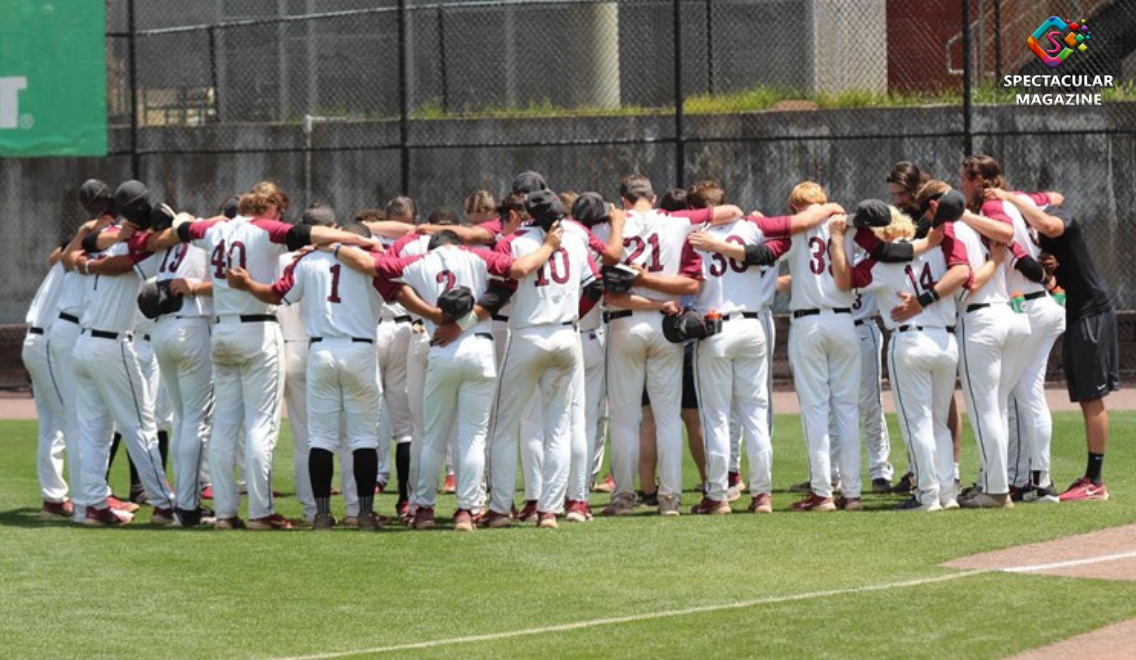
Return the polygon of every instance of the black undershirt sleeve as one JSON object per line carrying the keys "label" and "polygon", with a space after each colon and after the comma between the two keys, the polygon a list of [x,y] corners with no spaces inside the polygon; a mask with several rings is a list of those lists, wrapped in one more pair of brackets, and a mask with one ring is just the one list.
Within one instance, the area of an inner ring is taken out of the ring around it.
{"label": "black undershirt sleeve", "polygon": [[871,251],[871,257],[877,261],[883,263],[899,263],[908,262],[914,259],[914,247],[912,243],[902,242],[883,242]]}
{"label": "black undershirt sleeve", "polygon": [[513,294],[513,290],[501,281],[491,281],[486,291],[477,302],[478,305],[487,310],[490,314],[495,315],[505,306]]}
{"label": "black undershirt sleeve", "polygon": [[289,230],[286,237],[286,244],[289,251],[295,251],[310,244],[311,242],[311,231],[312,227],[309,225],[294,225]]}

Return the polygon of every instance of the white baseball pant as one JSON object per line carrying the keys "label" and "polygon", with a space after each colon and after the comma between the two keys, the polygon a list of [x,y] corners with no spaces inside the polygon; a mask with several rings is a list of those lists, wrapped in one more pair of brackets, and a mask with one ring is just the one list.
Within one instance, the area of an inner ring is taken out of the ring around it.
{"label": "white baseball pant", "polygon": [[767,351],[763,327],[759,318],[745,318],[739,312],[723,320],[721,332],[697,343],[694,362],[697,391],[706,450],[707,497],[719,501],[726,501],[729,482],[731,442],[730,423],[732,412],[744,429],[749,469],[749,482],[751,493],[772,493],[772,449],[768,431],[769,392],[767,388]]}
{"label": "white baseball pant", "polygon": [[157,320],[152,331],[153,346],[163,380],[174,412],[175,426],[170,454],[177,493],[177,508],[189,511],[196,510],[199,505],[200,477],[208,444],[214,406],[209,321],[206,317],[180,318],[165,315]]}
{"label": "white baseball pant", "polygon": [[217,518],[232,518],[238,515],[240,497],[235,476],[237,439],[242,427],[245,433],[245,477],[248,489],[249,517],[255,519],[275,514],[271,483],[273,454],[279,433],[280,408],[284,386],[283,340],[278,323],[273,321],[244,323],[235,317],[222,317],[213,328],[211,351],[214,369],[215,403],[214,421],[209,448],[209,457],[213,483]]}
{"label": "white baseball pant", "polygon": [[[50,367],[60,394],[60,414],[66,444],[65,453],[70,490],[73,502],[73,520],[80,523],[84,519],[86,506],[81,494],[81,450],[80,450],[73,352],[79,338],[81,329],[79,325],[63,319],[57,319],[48,330]],[[114,432],[108,428],[107,434]]]}
{"label": "white baseball pant", "polygon": [[432,508],[436,502],[437,475],[445,456],[446,448],[456,429],[458,446],[456,472],[458,508],[473,511],[479,510],[482,503],[481,487],[485,461],[485,445],[496,381],[496,367],[492,335],[485,333],[467,334],[445,347],[431,347],[426,372],[423,397],[425,439],[421,453],[417,486],[417,505]]}
{"label": "white baseball pant", "polygon": [[[417,505],[417,485],[419,480],[422,449],[425,441],[424,400],[425,378],[429,362],[430,338],[418,325],[419,331],[413,331],[408,345],[407,368],[407,387],[412,433],[409,478],[409,498],[411,504]],[[434,476],[436,488],[436,472]]]}
{"label": "white baseball pant", "polygon": [[956,496],[954,482],[953,444],[947,421],[958,367],[958,347],[955,337],[942,328],[927,328],[921,331],[892,332],[890,339],[888,366],[893,398],[898,415],[900,428],[907,445],[912,470],[915,475],[918,499],[923,505],[938,501],[945,502]]}
{"label": "white baseball pant", "polygon": [[604,459],[604,445],[606,441],[608,424],[605,361],[605,334],[601,329],[581,331],[582,354],[584,366],[585,426],[588,445],[590,472],[588,479],[590,485],[602,467]]}
{"label": "white baseball pant", "polygon": [[854,324],[849,314],[823,310],[818,314],[794,318],[789,338],[789,355],[795,386],[800,403],[802,422],[807,445],[812,490],[819,497],[832,498],[832,463],[830,453],[833,440],[829,432],[830,409],[835,413],[838,460],[844,496],[857,499],[861,493],[861,457],[858,428],[860,369],[860,354]]}
{"label": "white baseball pant", "polygon": [[111,432],[112,424],[121,435],[151,502],[156,508],[170,509],[174,507],[174,495],[167,481],[162,465],[153,413],[154,395],[142,371],[138,358],[128,334],[123,332],[115,339],[96,337],[89,330],[82,333],[74,349],[77,409],[82,472],[81,487],[84,505],[106,508],[108,488],[106,476],[112,439]]}
{"label": "white baseball pant", "polygon": [[[372,343],[354,341],[350,338],[325,338],[310,345],[307,371],[307,395],[309,447],[337,453],[341,444],[341,425],[348,448],[352,451],[359,449],[377,449],[379,442],[378,435],[382,395],[377,357]],[[350,471],[346,460],[343,464],[343,473]]]}
{"label": "white baseball pant", "polygon": [[174,427],[174,419],[172,403],[163,386],[159,363],[156,357],[155,348],[151,340],[135,334],[134,346],[144,377],[150,385],[154,398],[154,414],[156,427],[160,430],[172,431]]}
{"label": "white baseball pant", "polygon": [[383,321],[378,327],[376,344],[383,395],[384,411],[379,449],[379,481],[389,482],[391,478],[390,446],[392,438],[395,444],[410,443],[412,434],[412,427],[407,389],[407,364],[409,345],[412,332],[410,322]]}
{"label": "white baseball pant", "polygon": [[543,442],[538,453],[541,459],[541,488],[538,500],[538,510],[544,512],[562,512],[568,484],[572,453],[571,421],[574,390],[582,362],[578,333],[572,326],[556,325],[513,330],[497,386],[491,449],[492,472],[491,509],[503,515],[511,511],[516,483],[516,442],[524,419],[535,404],[544,419]]}
{"label": "white baseball pant", "polygon": [[1052,438],[1052,416],[1045,397],[1045,378],[1049,356],[1053,345],[1066,328],[1064,309],[1045,293],[1040,298],[1024,301],[1025,311],[1030,327],[1030,334],[1024,340],[1027,345],[1024,349],[1028,363],[1020,380],[1012,390],[1008,408],[1009,430],[1009,466],[1011,486],[1025,487],[1029,484],[1031,471],[1041,471],[1043,485],[1048,485],[1047,479],[1050,468],[1050,450]]}
{"label": "white baseball pant", "polygon": [[882,334],[875,318],[867,318],[856,329],[859,341],[861,365],[860,374],[859,411],[869,462],[869,478],[874,479],[884,479],[890,482],[894,475],[894,469],[889,460],[891,448],[887,425],[882,406],[882,371],[881,358],[884,345]]}
{"label": "white baseball pant", "polygon": [[661,331],[663,315],[658,312],[637,311],[628,316],[610,320],[608,328],[606,362],[611,436],[612,472],[617,493],[634,493],[634,478],[638,468],[638,450],[643,388],[645,383],[656,421],[659,480],[659,495],[664,496],[680,496],[682,491],[683,431],[681,419],[683,345],[668,342]]}
{"label": "white baseball pant", "polygon": [[67,500],[68,486],[63,477],[64,459],[66,444],[64,434],[65,415],[63,414],[62,397],[50,360],[49,341],[45,334],[29,332],[24,341],[21,355],[23,363],[32,379],[32,391],[38,420],[37,473],[42,499],[46,502],[61,503]]}
{"label": "white baseball pant", "polygon": [[[774,426],[774,416],[772,406],[774,353],[776,334],[776,327],[771,310],[766,309],[759,312],[759,317],[766,339],[766,381],[768,397],[767,416],[768,436],[772,442]],[[731,439],[729,472],[740,473],[741,465],[741,451],[744,433],[740,422],[735,414],[731,414],[730,425],[730,435]]]}
{"label": "white baseball pant", "polygon": [[979,483],[985,493],[997,495],[1008,493],[1008,428],[1007,413],[1009,393],[1021,378],[1026,366],[1025,348],[1029,327],[1025,317],[1014,313],[1007,303],[997,303],[961,314],[956,331],[960,350],[959,373],[966,407],[979,449],[980,473]]}

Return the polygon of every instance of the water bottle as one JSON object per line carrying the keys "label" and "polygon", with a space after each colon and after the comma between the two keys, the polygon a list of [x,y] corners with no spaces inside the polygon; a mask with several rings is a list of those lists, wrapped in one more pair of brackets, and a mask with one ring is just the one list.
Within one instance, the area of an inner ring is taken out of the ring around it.
{"label": "water bottle", "polygon": [[1052,292],[1052,296],[1055,302],[1061,306],[1064,307],[1066,303],[1066,295],[1064,290],[1060,287],[1055,287]]}
{"label": "water bottle", "polygon": [[1012,293],[1010,302],[1014,312],[1019,313],[1023,313],[1025,303],[1024,294],[1019,291]]}

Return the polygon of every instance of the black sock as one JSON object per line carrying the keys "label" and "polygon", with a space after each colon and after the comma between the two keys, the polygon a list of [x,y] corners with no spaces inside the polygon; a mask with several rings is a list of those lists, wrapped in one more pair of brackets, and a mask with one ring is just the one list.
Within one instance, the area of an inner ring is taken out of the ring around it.
{"label": "black sock", "polygon": [[1039,487],[1041,483],[1041,470],[1033,470],[1031,473],[1031,486]]}
{"label": "black sock", "polygon": [[127,451],[127,456],[130,475],[130,489],[132,493],[145,491],[142,484],[136,467],[128,452]]}
{"label": "black sock", "polygon": [[111,471],[113,467],[114,460],[121,442],[121,436],[119,433],[115,433],[113,437],[111,448],[109,454],[106,479],[109,481]]}
{"label": "black sock", "polygon": [[1091,479],[1094,484],[1099,485],[1101,482],[1101,476],[1104,454],[1097,454],[1090,452],[1088,454],[1088,461],[1085,476]]}
{"label": "black sock", "polygon": [[311,448],[309,452],[309,477],[311,482],[313,495],[317,504],[317,513],[330,514],[330,503],[331,485],[334,469],[334,456],[332,452],[323,449]]}
{"label": "black sock", "polygon": [[400,443],[396,445],[396,470],[398,481],[398,501],[403,502],[408,501],[410,458],[410,443]]}
{"label": "black sock", "polygon": [[167,470],[169,447],[169,435],[168,431],[160,430],[157,432],[159,448],[163,469],[163,471]]}
{"label": "black sock", "polygon": [[376,482],[378,469],[378,455],[375,449],[358,449],[353,451],[353,467],[361,509],[365,511],[364,507],[364,497],[373,504],[374,492],[374,486]]}

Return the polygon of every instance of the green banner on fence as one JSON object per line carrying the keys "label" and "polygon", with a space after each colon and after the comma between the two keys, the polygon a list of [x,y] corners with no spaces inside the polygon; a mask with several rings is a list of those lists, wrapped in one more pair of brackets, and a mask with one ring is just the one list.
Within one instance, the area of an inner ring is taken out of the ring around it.
{"label": "green banner on fence", "polygon": [[0,0],[0,157],[58,156],[105,156],[107,151],[106,63],[105,42],[105,8],[103,0]]}

